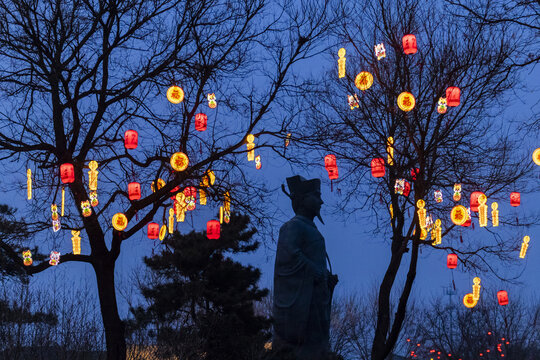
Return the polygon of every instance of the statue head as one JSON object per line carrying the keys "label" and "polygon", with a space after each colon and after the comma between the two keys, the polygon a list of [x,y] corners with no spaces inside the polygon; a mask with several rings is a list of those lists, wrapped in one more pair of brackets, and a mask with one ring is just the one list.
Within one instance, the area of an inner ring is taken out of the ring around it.
{"label": "statue head", "polygon": [[291,199],[294,212],[298,215],[302,215],[311,219],[317,217],[324,225],[324,223],[320,215],[320,209],[323,202],[321,198],[320,185],[320,179],[312,179],[308,180],[298,175],[286,179],[290,193],[285,192]]}

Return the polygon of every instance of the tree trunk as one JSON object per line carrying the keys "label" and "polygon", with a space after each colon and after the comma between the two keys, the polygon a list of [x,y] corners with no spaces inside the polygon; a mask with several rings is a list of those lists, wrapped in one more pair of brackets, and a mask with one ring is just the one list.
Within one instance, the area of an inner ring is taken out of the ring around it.
{"label": "tree trunk", "polygon": [[106,360],[126,360],[125,324],[119,317],[115,291],[114,276],[114,271],[115,261],[112,256],[105,256],[93,265],[96,274],[101,311],[104,327],[106,340],[107,354]]}

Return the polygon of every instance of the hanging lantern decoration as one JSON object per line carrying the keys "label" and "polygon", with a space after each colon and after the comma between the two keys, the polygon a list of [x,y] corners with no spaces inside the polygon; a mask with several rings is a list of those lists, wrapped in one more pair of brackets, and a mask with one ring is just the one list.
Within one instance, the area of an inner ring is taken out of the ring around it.
{"label": "hanging lantern decoration", "polygon": [[27,199],[30,200],[32,199],[32,178],[31,169],[27,169]]}
{"label": "hanging lantern decoration", "polygon": [[182,193],[178,193],[176,196],[176,201],[175,199],[173,207],[174,206],[176,217],[176,221],[179,222],[184,222],[185,219],[186,205],[184,201],[186,196]]}
{"label": "hanging lantern decoration", "polygon": [[90,169],[88,172],[89,184],[89,189],[93,191],[97,191],[97,181],[98,173],[97,169],[99,164],[95,161],[90,161],[89,165],[88,165]]}
{"label": "hanging lantern decoration", "polygon": [[473,191],[475,192],[471,193],[470,200],[470,207],[471,211],[476,212],[478,212],[478,208],[479,204],[478,198],[482,195],[486,195],[479,191]]}
{"label": "hanging lantern decoration", "polygon": [[455,107],[459,106],[460,102],[460,89],[457,87],[448,87],[446,90],[446,94],[447,106],[450,107]]}
{"label": "hanging lantern decoration", "polygon": [[486,227],[487,225],[487,208],[488,208],[486,204],[487,203],[487,199],[486,195],[483,194],[478,197],[479,207],[478,205],[479,219],[479,226],[482,227]]}
{"label": "hanging lantern decoration", "polygon": [[126,216],[122,213],[117,213],[113,216],[112,221],[112,225],[114,229],[118,231],[122,231],[126,228],[128,224],[128,220]]}
{"label": "hanging lantern decoration", "polygon": [[418,168],[414,168],[413,170],[412,168],[410,172],[412,180],[415,181],[417,180],[417,176],[419,175],[420,171],[420,169]]}
{"label": "hanging lantern decoration", "polygon": [[32,255],[30,250],[27,250],[22,252],[23,259],[23,263],[25,266],[29,266],[32,265],[33,261],[32,259]]}
{"label": "hanging lantern decoration", "polygon": [[208,103],[209,108],[213,109],[217,107],[217,103],[215,93],[210,93],[206,95],[208,96],[207,97]]}
{"label": "hanging lantern decoration", "polygon": [[377,58],[377,60],[381,60],[381,59],[386,57],[386,53],[385,48],[383,43],[379,43],[374,46],[375,51],[375,55]]}
{"label": "hanging lantern decoration", "polygon": [[167,227],[166,225],[162,225],[159,231],[159,240],[162,241],[163,241],[167,233]]}
{"label": "hanging lantern decoration", "polygon": [[420,235],[420,240],[426,240],[428,233],[428,232],[426,228],[421,228]]}
{"label": "hanging lantern decoration", "polygon": [[432,232],[432,235],[433,245],[437,245],[441,244],[442,240],[442,227],[441,220],[439,219],[437,219],[434,224]]}
{"label": "hanging lantern decoration", "polygon": [[491,205],[491,209],[492,209],[491,213],[492,219],[492,223],[493,227],[498,227],[499,225],[499,215],[498,204],[497,202],[493,202]]}
{"label": "hanging lantern decoration", "polygon": [[50,256],[49,264],[53,266],[57,266],[59,264],[60,258],[60,252],[55,251],[51,251]]}
{"label": "hanging lantern decoration", "polygon": [[463,225],[461,226],[466,227],[472,226],[471,225],[471,213],[470,208],[465,209],[467,210],[467,218]]}
{"label": "hanging lantern decoration", "polygon": [[478,301],[480,297],[480,288],[481,288],[480,284],[481,280],[479,277],[475,277],[473,280],[473,297],[475,301]]}
{"label": "hanging lantern decoration", "polygon": [[447,109],[447,102],[446,98],[442,97],[440,97],[438,101],[437,111],[439,114],[443,114],[446,113]]}
{"label": "hanging lantern decoration", "polygon": [[160,229],[159,224],[155,223],[156,222],[152,222],[148,224],[147,229],[147,234],[148,238],[153,240],[158,238]]}
{"label": "hanging lantern decoration", "polygon": [[287,133],[285,140],[285,147],[288,147],[290,143],[290,140],[292,135],[291,133]]}
{"label": "hanging lantern decoration", "polygon": [[540,166],[540,148],[536,148],[532,155],[533,161],[535,164]]}
{"label": "hanging lantern decoration", "polygon": [[338,58],[339,56],[338,63],[338,74],[339,78],[341,78],[345,77],[346,71],[346,67],[345,69],[346,64],[346,60],[345,55],[346,55],[346,51],[344,48],[340,48],[338,51]]}
{"label": "hanging lantern decoration", "polygon": [[462,187],[460,183],[455,183],[454,186],[454,191],[453,200],[457,202],[458,201],[461,199],[461,193]]}
{"label": "hanging lantern decoration", "polygon": [[359,108],[359,100],[357,94],[354,94],[354,96],[352,95],[348,95],[348,105],[349,105],[351,110],[356,109],[354,108]]}
{"label": "hanging lantern decoration", "polygon": [[207,128],[207,115],[203,113],[199,113],[195,115],[195,130],[201,132],[206,130]]}
{"label": "hanging lantern decoration", "polygon": [[157,190],[156,189],[156,185],[154,181],[152,181],[151,186],[151,191],[155,193],[156,191],[161,189],[161,188],[165,186],[165,181],[163,179],[159,178],[157,180]]}
{"label": "hanging lantern decoration", "polygon": [[168,226],[168,230],[169,234],[172,234],[174,230],[174,209],[172,208],[170,209],[169,210]]}
{"label": "hanging lantern decoration", "polygon": [[408,55],[417,53],[417,46],[416,39],[415,35],[411,34],[408,34],[403,36],[402,41],[404,53]]}
{"label": "hanging lantern decoration", "polygon": [[325,167],[328,173],[329,179],[332,180],[338,179],[339,176],[338,171],[336,156],[332,154],[327,154],[324,159]]}
{"label": "hanging lantern decoration", "polygon": [[59,219],[57,206],[56,204],[52,204],[51,207],[51,214],[53,231],[56,232],[60,230],[61,226]]}
{"label": "hanging lantern decoration", "polygon": [[230,222],[231,210],[231,201],[229,192],[228,191],[224,193],[223,212],[223,219],[225,223],[229,223]]}
{"label": "hanging lantern decoration", "polygon": [[182,102],[184,98],[184,92],[182,88],[178,86],[174,85],[170,87],[169,87],[167,91],[167,97],[168,101],[174,104],[178,104]]}
{"label": "hanging lantern decoration", "polygon": [[390,203],[389,208],[389,210],[390,214],[392,220],[394,216],[393,211],[393,207],[391,203]]}
{"label": "hanging lantern decoration", "polygon": [[255,158],[255,163],[257,171],[258,170],[260,170],[262,166],[261,160],[261,156],[259,155],[258,154]]}
{"label": "hanging lantern decoration", "polygon": [[61,216],[64,216],[64,211],[65,195],[65,189],[66,188],[62,187],[61,194]]}
{"label": "hanging lantern decoration", "polygon": [[398,106],[402,111],[407,112],[411,111],[414,107],[415,105],[415,99],[414,97],[411,93],[407,92],[402,92],[398,97],[397,102]]}
{"label": "hanging lantern decoration", "polygon": [[183,171],[188,167],[189,161],[187,155],[182,152],[175,152],[171,157],[170,162],[171,166],[174,170],[179,172]]}
{"label": "hanging lantern decoration", "polygon": [[90,203],[92,207],[96,207],[99,203],[97,193],[96,191],[92,191],[89,193]]}
{"label": "hanging lantern decoration", "polygon": [[195,210],[196,206],[196,202],[197,190],[195,187],[191,186],[190,187],[186,187],[183,191],[184,197],[184,201],[186,205],[186,209],[189,211]]}
{"label": "hanging lantern decoration", "polygon": [[80,206],[81,206],[82,213],[83,217],[89,217],[92,213],[90,202],[87,200],[83,201],[82,201]]}
{"label": "hanging lantern decoration", "polygon": [[62,183],[73,183],[75,178],[74,172],[74,168],[73,164],[69,163],[65,163],[60,166],[60,174]]}
{"label": "hanging lantern decoration", "polygon": [[81,242],[80,231],[72,230],[71,231],[72,236],[71,241],[72,239],[72,244],[73,254],[78,255],[80,255],[81,251]]}
{"label": "hanging lantern decoration", "polygon": [[473,294],[471,293],[467,294],[466,294],[463,299],[463,304],[468,308],[472,308],[476,306],[477,304],[477,300],[475,300]]}
{"label": "hanging lantern decoration", "polygon": [[206,193],[204,189],[200,188],[199,191],[199,204],[202,205],[206,205],[207,202],[206,197]]}
{"label": "hanging lantern decoration", "polygon": [[443,195],[441,190],[440,189],[435,191],[434,192],[434,198],[437,203],[441,203],[443,200]]}
{"label": "hanging lantern decoration", "polygon": [[411,187],[410,183],[407,181],[405,181],[403,193],[404,196],[408,197],[410,193]]}
{"label": "hanging lantern decoration", "polygon": [[393,144],[394,146],[394,141],[393,137],[388,137],[387,140],[387,161],[389,166],[393,166],[394,164],[394,149]]}
{"label": "hanging lantern decoration", "polygon": [[371,73],[365,71],[361,71],[356,77],[355,80],[355,84],[357,88],[363,91],[367,90],[368,89],[372,86],[373,82],[373,77]]}
{"label": "hanging lantern decoration", "polygon": [[426,216],[425,201],[421,199],[419,199],[416,204],[418,209],[417,212],[419,220],[419,224],[420,228],[425,229],[427,225],[426,220]]}
{"label": "hanging lantern decoration", "polygon": [[497,292],[497,297],[499,305],[503,306],[508,305],[509,301],[508,299],[508,295],[507,291],[502,290]]}
{"label": "hanging lantern decoration", "polygon": [[207,223],[207,238],[210,239],[219,239],[220,235],[220,222],[216,220],[209,220]]}
{"label": "hanging lantern decoration", "polygon": [[404,195],[405,187],[405,179],[396,179],[394,189],[395,187],[395,193],[400,195]]}
{"label": "hanging lantern decoration", "polygon": [[457,254],[453,253],[447,255],[447,267],[450,269],[455,269],[457,266],[458,262],[458,258]]}
{"label": "hanging lantern decoration", "polygon": [[134,130],[126,130],[124,134],[124,144],[126,149],[133,149],[137,148],[138,144],[138,132]]}
{"label": "hanging lantern decoration", "polygon": [[467,209],[462,205],[455,205],[451,211],[451,219],[454,224],[459,226],[464,224],[468,218]]}
{"label": "hanging lantern decoration", "polygon": [[520,258],[525,258],[528,247],[529,246],[530,238],[529,236],[524,236],[522,244],[520,251]]}
{"label": "hanging lantern decoration", "polygon": [[136,182],[132,182],[128,184],[128,196],[129,200],[139,200],[141,197],[141,190],[140,183]]}
{"label": "hanging lantern decoration", "polygon": [[379,178],[384,176],[385,174],[385,163],[383,158],[375,158],[371,160],[371,172],[373,177]]}
{"label": "hanging lantern decoration", "polygon": [[173,194],[170,198],[170,199],[174,201],[176,197],[176,193],[180,190],[180,186],[177,186],[172,189],[171,189],[170,193]]}
{"label": "hanging lantern decoration", "polygon": [[521,201],[520,193],[518,192],[512,192],[510,195],[510,204],[513,208],[514,207],[520,206],[520,199]]}

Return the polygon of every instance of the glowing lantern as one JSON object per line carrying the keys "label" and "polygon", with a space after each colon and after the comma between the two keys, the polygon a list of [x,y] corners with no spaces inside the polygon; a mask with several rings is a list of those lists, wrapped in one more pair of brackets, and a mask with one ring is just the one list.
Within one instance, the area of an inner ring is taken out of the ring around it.
{"label": "glowing lantern", "polygon": [[217,107],[217,103],[215,93],[209,93],[208,95],[207,93],[208,106],[212,109],[216,108]]}
{"label": "glowing lantern", "polygon": [[452,253],[447,255],[447,267],[450,269],[455,269],[457,266],[458,261],[458,257],[457,254]]}
{"label": "glowing lantern", "polygon": [[497,292],[497,296],[499,305],[504,306],[504,305],[508,305],[509,301],[508,299],[508,295],[507,291],[502,290]]}
{"label": "glowing lantern", "polygon": [[128,220],[126,216],[122,213],[117,213],[113,216],[112,220],[112,224],[114,229],[118,231],[122,231],[126,228],[128,224]]}
{"label": "glowing lantern", "polygon": [[246,138],[247,144],[247,155],[248,161],[254,161],[254,146],[255,148],[254,140],[255,138],[253,134],[248,134]]}
{"label": "glowing lantern", "polygon": [[22,254],[23,258],[23,263],[25,266],[29,266],[32,265],[33,261],[32,259],[32,255],[30,250],[26,250],[25,252],[24,250]]}
{"label": "glowing lantern", "polygon": [[457,87],[448,87],[446,90],[446,94],[447,106],[450,107],[455,107],[459,106],[460,102],[460,89]]}
{"label": "glowing lantern", "polygon": [[181,152],[176,152],[171,156],[170,163],[172,167],[175,171],[183,171],[188,167],[189,161],[187,155]]}
{"label": "glowing lantern", "polygon": [[71,229],[72,239],[71,237],[72,242],[73,254],[78,255],[80,254],[81,250],[80,241],[81,243],[80,231],[72,230]]}
{"label": "glowing lantern", "polygon": [[451,218],[452,222],[456,225],[462,225],[467,221],[468,217],[467,210],[464,206],[460,205],[456,205],[458,206],[454,206],[451,212]]}
{"label": "glowing lantern", "polygon": [[533,153],[532,155],[533,161],[535,164],[540,166],[540,148],[537,148]]}
{"label": "glowing lantern", "polygon": [[334,180],[338,178],[339,177],[337,163],[336,156],[332,154],[329,154],[324,157],[325,169],[327,170],[329,177],[330,180]]}
{"label": "glowing lantern", "polygon": [[414,97],[411,93],[407,92],[402,92],[398,97],[397,102],[398,106],[402,111],[406,112],[410,111],[414,108],[415,104],[415,99]]}
{"label": "glowing lantern", "polygon": [[199,113],[195,115],[195,130],[198,131],[205,131],[207,128],[207,115],[203,113]]}
{"label": "glowing lantern", "polygon": [[176,196],[176,193],[179,191],[180,187],[181,186],[177,186],[171,190],[170,193],[174,194],[169,198],[174,201]]}
{"label": "glowing lantern", "polygon": [[128,196],[129,200],[139,200],[141,197],[141,190],[140,183],[136,182],[132,182],[128,184]]}
{"label": "glowing lantern", "polygon": [[476,212],[478,211],[478,207],[480,203],[479,203],[478,199],[481,195],[485,195],[484,196],[486,195],[479,191],[474,191],[476,192],[471,193],[470,200],[470,207],[471,211]]}
{"label": "glowing lantern", "polygon": [[66,188],[62,187],[61,194],[61,216],[64,216],[64,211],[65,195],[65,189]]}
{"label": "glowing lantern", "polygon": [[90,161],[89,165],[88,165],[90,169],[88,173],[89,179],[89,189],[93,191],[97,191],[97,177],[99,172],[97,171],[98,165],[99,164],[95,161]]}
{"label": "glowing lantern", "polygon": [[170,209],[169,210],[168,227],[168,231],[171,235],[173,233],[174,229],[174,209],[172,208]]}
{"label": "glowing lantern", "polygon": [[467,208],[467,218],[465,222],[462,226],[465,227],[467,227],[471,226],[471,217],[470,208]]}
{"label": "glowing lantern", "polygon": [[27,169],[27,199],[30,200],[32,199],[32,182],[31,173],[31,169]]}
{"label": "glowing lantern", "polygon": [[90,203],[92,207],[96,207],[99,203],[97,193],[96,191],[92,191],[89,193]]}
{"label": "glowing lantern", "polygon": [[174,85],[167,90],[167,100],[174,104],[178,104],[183,101],[184,97],[184,93],[183,89],[178,86]]}
{"label": "glowing lantern", "polygon": [[475,277],[473,280],[473,297],[475,301],[478,301],[480,297],[480,287],[481,289],[480,283],[481,281],[479,277]]}
{"label": "glowing lantern", "polygon": [[159,231],[159,240],[162,241],[163,241],[166,235],[167,231],[167,227],[166,225],[162,225]]}
{"label": "glowing lantern", "polygon": [[224,219],[225,223],[229,223],[231,211],[230,212],[231,206],[231,201],[229,192],[227,190],[224,195],[223,209],[224,211],[223,216],[224,214]]}
{"label": "glowing lantern", "polygon": [[441,244],[442,240],[442,233],[441,220],[439,219],[438,218],[435,222],[434,227],[432,233],[432,240],[434,240],[433,245],[437,245]]}
{"label": "glowing lantern", "polygon": [[493,227],[495,227],[499,226],[499,217],[498,204],[497,202],[493,202],[491,205],[492,213],[491,211],[492,219],[492,223]]}
{"label": "glowing lantern", "polygon": [[147,235],[149,239],[157,239],[159,235],[159,231],[160,229],[159,224],[152,222],[153,223],[149,223],[147,227]]}
{"label": "glowing lantern", "polygon": [[352,110],[359,107],[359,100],[357,94],[354,94],[354,96],[352,95],[348,95],[348,103],[349,105],[351,110]]}
{"label": "glowing lantern", "polygon": [[386,57],[386,55],[385,48],[383,43],[379,43],[381,44],[377,44],[374,46],[375,52],[375,54],[377,58],[377,60],[381,60],[381,59]]}
{"label": "glowing lantern", "polygon": [[340,48],[338,51],[338,58],[339,56],[338,63],[338,74],[339,78],[341,78],[345,77],[346,69],[345,71],[346,59],[345,57],[346,51],[344,48]]}
{"label": "glowing lantern", "polygon": [[421,199],[419,199],[416,204],[418,209],[417,212],[419,220],[419,224],[422,229],[425,229],[426,227],[426,215],[425,202]]}
{"label": "glowing lantern", "polygon": [[383,158],[373,158],[371,162],[371,172],[373,177],[379,178],[384,176],[385,174],[385,163]]}
{"label": "glowing lantern", "polygon": [[60,174],[62,183],[73,183],[75,178],[74,172],[74,168],[73,164],[67,163],[65,163],[60,166]]}
{"label": "glowing lantern", "polygon": [[256,168],[257,170],[261,169],[262,165],[261,160],[261,156],[259,155],[255,157],[255,162]]}
{"label": "glowing lantern", "polygon": [[470,294],[466,294],[463,299],[463,304],[468,308],[472,308],[476,306],[477,304],[477,300],[474,299],[473,294],[469,293]]}
{"label": "glowing lantern", "polygon": [[454,186],[454,191],[453,200],[455,201],[459,201],[461,198],[461,188],[462,190],[461,184],[457,183],[455,183]]}
{"label": "glowing lantern", "polygon": [[413,54],[417,52],[417,46],[416,39],[415,35],[411,34],[408,34],[403,36],[402,41],[404,53],[408,55]]}
{"label": "glowing lantern", "polygon": [[138,144],[138,135],[137,131],[133,130],[126,130],[124,134],[124,144],[126,149],[133,149],[137,148]]}
{"label": "glowing lantern", "polygon": [[288,147],[290,143],[290,140],[292,135],[291,133],[287,133],[287,135],[285,139],[285,147]]}
{"label": "glowing lantern", "polygon": [[396,179],[395,182],[395,193],[398,194],[402,195],[404,194],[405,186],[405,179]]}
{"label": "glowing lantern", "polygon": [[365,71],[361,71],[356,77],[355,80],[355,84],[357,88],[363,91],[367,90],[368,89],[372,86],[373,82],[373,77],[371,73]]}
{"label": "glowing lantern", "polygon": [[513,208],[514,207],[520,206],[520,193],[518,192],[512,192],[510,195],[510,204]]}
{"label": "glowing lantern", "polygon": [[394,154],[394,146],[393,148],[394,141],[393,137],[388,137],[387,142],[387,157],[388,165],[390,166],[394,165],[394,160],[393,162]]}
{"label": "glowing lantern", "polygon": [[441,190],[437,190],[435,191],[434,192],[434,198],[437,203],[441,203],[443,201],[443,197],[442,192]]}
{"label": "glowing lantern", "polygon": [[219,239],[220,235],[220,222],[217,220],[211,220],[207,222],[207,238],[210,239]]}
{"label": "glowing lantern", "polygon": [[50,256],[49,264],[53,266],[57,266],[59,264],[60,258],[60,252],[55,251],[51,251]]}
{"label": "glowing lantern", "polygon": [[195,187],[191,186],[190,187],[186,187],[183,191],[184,197],[184,201],[186,205],[186,209],[190,211],[194,210],[196,206],[196,202],[197,190]]}
{"label": "glowing lantern", "polygon": [[81,209],[83,217],[89,217],[92,213],[90,202],[87,200],[81,202]]}
{"label": "glowing lantern", "polygon": [[483,194],[478,197],[479,207],[478,205],[479,217],[479,226],[482,227],[486,227],[487,225],[487,204],[486,206],[487,199],[486,195]]}
{"label": "glowing lantern", "polygon": [[524,236],[520,252],[520,258],[525,258],[528,247],[529,246],[530,238],[529,236]]}
{"label": "glowing lantern", "polygon": [[159,178],[157,181],[157,190],[156,189],[156,185],[154,181],[151,184],[151,188],[152,192],[155,192],[165,186],[165,181],[163,179]]}
{"label": "glowing lantern", "polygon": [[447,109],[447,102],[446,98],[442,97],[440,97],[438,101],[437,113],[442,114],[446,113]]}
{"label": "glowing lantern", "polygon": [[411,187],[410,183],[407,181],[405,181],[403,193],[404,196],[408,197],[410,193]]}

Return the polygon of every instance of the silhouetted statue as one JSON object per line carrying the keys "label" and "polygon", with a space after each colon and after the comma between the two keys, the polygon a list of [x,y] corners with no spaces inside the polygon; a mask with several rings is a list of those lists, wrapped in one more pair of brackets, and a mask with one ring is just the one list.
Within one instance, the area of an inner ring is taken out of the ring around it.
{"label": "silhouetted statue", "polygon": [[281,227],[278,241],[274,277],[274,338],[273,345],[274,349],[291,347],[298,359],[312,360],[327,359],[329,355],[329,332],[332,292],[338,280],[336,275],[332,275],[326,265],[327,256],[324,239],[313,221],[316,216],[324,224],[319,214],[322,203],[319,179],[306,180],[299,175],[287,178],[287,182],[290,194],[283,190],[291,199],[295,216]]}

